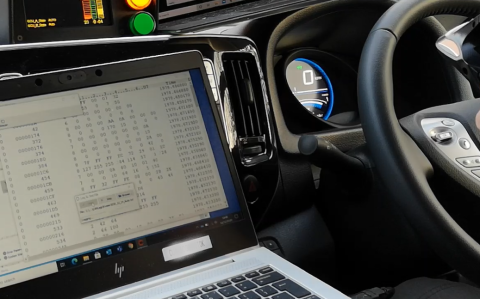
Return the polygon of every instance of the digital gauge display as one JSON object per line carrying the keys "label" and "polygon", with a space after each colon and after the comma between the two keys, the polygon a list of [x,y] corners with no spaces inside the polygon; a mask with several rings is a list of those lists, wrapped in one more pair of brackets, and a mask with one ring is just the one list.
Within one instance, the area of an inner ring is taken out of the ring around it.
{"label": "digital gauge display", "polygon": [[317,64],[310,60],[302,58],[298,58],[289,63],[286,70],[286,76],[287,82],[292,93],[303,106],[315,116],[324,120],[328,120],[332,112],[334,101],[333,90],[332,85],[325,71]]}
{"label": "digital gauge display", "polygon": [[27,29],[39,29],[46,28],[67,27],[98,26],[111,25],[112,23],[110,0],[24,0],[24,3]]}

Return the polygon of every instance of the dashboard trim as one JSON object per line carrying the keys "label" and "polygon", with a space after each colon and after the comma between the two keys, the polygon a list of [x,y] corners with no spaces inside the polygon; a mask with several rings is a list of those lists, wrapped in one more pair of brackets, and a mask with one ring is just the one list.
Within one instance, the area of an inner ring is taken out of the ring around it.
{"label": "dashboard trim", "polygon": [[254,45],[256,44],[250,38],[242,36],[209,34],[202,34],[196,35],[181,35],[183,36],[172,35],[139,36],[128,37],[106,38],[75,40],[64,41],[44,42],[21,44],[0,45],[0,51],[20,50],[52,47],[75,46],[82,46],[100,44],[132,43],[142,42],[166,41],[175,39],[196,38],[217,38],[240,39],[245,40]]}

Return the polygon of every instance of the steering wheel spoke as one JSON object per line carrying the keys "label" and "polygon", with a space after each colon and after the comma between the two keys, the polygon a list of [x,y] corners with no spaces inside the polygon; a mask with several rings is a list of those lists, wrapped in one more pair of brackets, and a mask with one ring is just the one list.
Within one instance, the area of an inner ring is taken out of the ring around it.
{"label": "steering wheel spoke", "polygon": [[480,149],[479,142],[480,138],[476,124],[476,117],[480,110],[480,99],[467,101],[454,104],[439,106],[424,110],[405,118],[400,121],[401,125],[408,134],[413,138],[415,142],[429,159],[433,165],[445,171],[450,177],[475,194],[480,195]]}

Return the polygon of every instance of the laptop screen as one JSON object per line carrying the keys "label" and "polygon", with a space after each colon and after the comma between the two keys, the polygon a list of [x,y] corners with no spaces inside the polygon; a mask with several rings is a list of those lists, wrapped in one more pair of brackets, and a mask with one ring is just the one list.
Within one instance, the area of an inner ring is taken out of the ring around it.
{"label": "laptop screen", "polygon": [[[185,232],[208,227],[221,226],[242,219],[240,204],[199,68],[165,75],[0,102],[0,152],[2,169],[0,173],[0,288],[63,271],[67,271],[147,248],[174,236],[178,238]],[[213,245],[207,234],[182,247],[164,247],[161,253],[165,262],[177,259],[211,249]],[[68,74],[58,80],[73,80]],[[122,275],[122,268],[115,268],[116,274]]]}

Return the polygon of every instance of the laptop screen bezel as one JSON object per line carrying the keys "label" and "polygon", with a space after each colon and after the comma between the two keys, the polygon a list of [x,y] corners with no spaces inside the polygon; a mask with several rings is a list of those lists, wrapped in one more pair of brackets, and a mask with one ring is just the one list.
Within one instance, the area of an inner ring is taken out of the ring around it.
{"label": "laptop screen bezel", "polygon": [[[174,237],[163,242],[127,253],[114,256],[86,265],[37,278],[0,289],[0,296],[9,298],[80,298],[100,293],[199,263],[254,246],[258,244],[254,228],[250,218],[246,202],[225,135],[220,114],[216,105],[205,69],[201,53],[197,51],[177,53],[104,64],[26,76],[16,79],[0,81],[0,101],[4,101],[104,85],[198,69],[201,74],[214,119],[233,181],[241,210],[241,220],[215,228],[190,232],[177,237],[172,229]],[[184,241],[209,235],[213,248],[176,260],[165,262],[162,253],[162,248]],[[76,72],[81,72],[85,75],[83,79],[66,83],[58,78]],[[125,270],[121,278],[115,272],[115,265],[122,265]]]}

